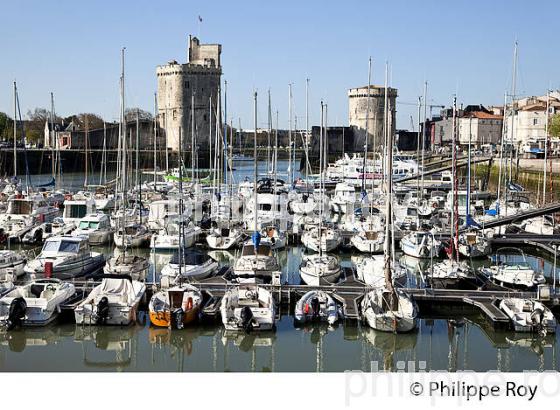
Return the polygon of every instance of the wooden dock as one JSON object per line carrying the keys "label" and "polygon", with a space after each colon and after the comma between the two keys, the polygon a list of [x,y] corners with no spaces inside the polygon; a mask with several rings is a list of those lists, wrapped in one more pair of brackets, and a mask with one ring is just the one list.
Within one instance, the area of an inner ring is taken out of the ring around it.
{"label": "wooden dock", "polygon": [[[508,297],[515,297],[537,299],[537,294],[533,292],[482,290],[464,290],[421,288],[404,288],[405,292],[411,295],[418,305],[420,315],[428,316],[435,310],[449,312],[451,308],[456,308],[474,310],[482,314],[495,329],[507,329],[511,326],[509,318],[499,309],[498,305],[501,299]],[[258,285],[271,291],[278,306],[291,313],[297,301],[307,292],[311,290],[321,290],[329,292],[341,305],[345,320],[354,321],[361,320],[360,301],[370,288],[357,278],[352,268],[344,268],[341,279],[336,284],[326,283],[316,286],[285,283],[276,285],[268,284]],[[238,285],[227,281],[231,269],[225,266],[215,276],[191,283],[200,289],[204,296],[204,305],[202,309],[202,315],[209,320],[215,320],[219,319],[221,300],[227,290]],[[77,295],[60,308],[63,312],[70,313],[86,296],[96,283],[91,281],[74,282],[78,291]],[[158,283],[147,283],[146,302],[158,289]],[[550,299],[542,302],[551,307],[558,307],[560,295],[553,294]]]}

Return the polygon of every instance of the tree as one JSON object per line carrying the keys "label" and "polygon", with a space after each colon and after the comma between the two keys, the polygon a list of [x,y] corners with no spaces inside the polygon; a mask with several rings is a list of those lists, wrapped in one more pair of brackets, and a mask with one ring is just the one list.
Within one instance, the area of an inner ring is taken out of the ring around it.
{"label": "tree", "polygon": [[29,142],[36,143],[41,141],[44,134],[44,130],[46,121],[50,119],[50,113],[47,109],[38,107],[32,111],[28,109],[27,116],[28,120],[26,122],[24,126],[25,130],[26,141]]}
{"label": "tree", "polygon": [[140,120],[146,120],[150,121],[153,120],[153,116],[150,112],[143,110],[139,108],[129,108],[125,110],[125,117],[126,121],[135,121],[137,117],[137,113]]}
{"label": "tree", "polygon": [[88,130],[103,128],[104,123],[104,119],[100,116],[96,114],[92,113],[81,113],[73,117],[74,121],[79,128],[85,130],[87,125]]}
{"label": "tree", "polygon": [[555,114],[550,118],[549,127],[549,133],[552,137],[559,138],[560,138],[560,114]]}

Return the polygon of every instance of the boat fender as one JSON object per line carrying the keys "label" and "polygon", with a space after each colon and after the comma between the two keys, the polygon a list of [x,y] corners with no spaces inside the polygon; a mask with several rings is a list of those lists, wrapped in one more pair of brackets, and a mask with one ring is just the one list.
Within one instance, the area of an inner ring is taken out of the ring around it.
{"label": "boat fender", "polygon": [[308,303],[306,303],[304,307],[304,312],[307,316],[308,312],[309,314],[310,308]]}
{"label": "boat fender", "polygon": [[187,311],[192,310],[193,306],[193,298],[191,297],[190,296],[187,300],[186,309]]}
{"label": "boat fender", "polygon": [[17,326],[21,326],[24,319],[27,307],[27,303],[23,297],[19,297],[14,299],[13,299],[9,307],[8,318],[6,322],[7,330],[12,330]]}
{"label": "boat fender", "polygon": [[97,310],[96,314],[97,316],[96,320],[96,324],[100,325],[104,325],[106,322],[108,318],[109,312],[109,302],[107,297],[103,296],[99,301],[97,305]]}

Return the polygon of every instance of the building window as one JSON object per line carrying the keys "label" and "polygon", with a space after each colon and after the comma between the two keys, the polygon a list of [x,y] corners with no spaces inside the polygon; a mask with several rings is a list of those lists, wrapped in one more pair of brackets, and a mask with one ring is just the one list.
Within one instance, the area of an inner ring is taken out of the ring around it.
{"label": "building window", "polygon": [[174,109],[172,114],[173,120],[176,120],[177,118],[177,113],[175,109]]}
{"label": "building window", "polygon": [[539,119],[535,118],[533,120],[533,125],[537,125],[538,124],[538,120]]}
{"label": "building window", "polygon": [[185,88],[189,89],[190,86],[189,81],[185,81]]}
{"label": "building window", "polygon": [[203,119],[205,123],[207,120],[207,114],[204,114]]}

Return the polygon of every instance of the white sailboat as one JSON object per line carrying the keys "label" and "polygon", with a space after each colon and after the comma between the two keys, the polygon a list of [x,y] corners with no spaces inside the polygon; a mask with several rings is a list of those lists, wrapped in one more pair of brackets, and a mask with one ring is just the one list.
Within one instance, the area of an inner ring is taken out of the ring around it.
{"label": "white sailboat", "polygon": [[[416,323],[418,314],[416,304],[412,298],[401,289],[395,288],[393,284],[392,249],[390,238],[391,232],[390,227],[394,222],[391,199],[392,193],[393,163],[392,158],[393,154],[392,149],[386,149],[386,164],[385,193],[387,198],[385,211],[386,221],[384,267],[385,279],[383,286],[377,287],[367,292],[361,302],[361,312],[366,323],[375,330],[398,333],[409,332],[416,328]],[[385,147],[393,147],[393,137],[389,121],[387,99],[387,69],[386,69],[385,92]],[[368,95],[370,91],[368,87]]]}

